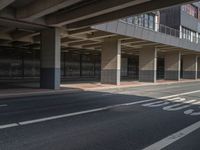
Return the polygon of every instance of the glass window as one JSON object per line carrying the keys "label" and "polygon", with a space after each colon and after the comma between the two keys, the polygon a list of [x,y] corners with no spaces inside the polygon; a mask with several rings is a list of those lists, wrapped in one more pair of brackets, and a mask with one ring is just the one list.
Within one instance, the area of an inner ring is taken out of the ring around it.
{"label": "glass window", "polygon": [[132,24],[133,22],[133,17],[128,17],[127,20],[128,23]]}
{"label": "glass window", "polygon": [[192,16],[196,18],[198,18],[198,8],[195,6],[191,4],[186,4],[188,5],[183,5],[182,7],[182,11],[183,11]]}
{"label": "glass window", "polygon": [[145,14],[144,17],[144,27],[148,28],[149,26],[149,19],[148,14]]}
{"label": "glass window", "polygon": [[198,43],[200,43],[200,33],[198,33]]}
{"label": "glass window", "polygon": [[122,19],[122,20],[128,22],[126,23],[132,24],[139,25],[137,26],[143,27],[154,30],[155,28],[155,14],[153,13],[147,13],[145,14],[139,15],[131,17],[127,17],[126,19]]}
{"label": "glass window", "polygon": [[149,15],[149,27],[150,29],[154,29],[155,27],[155,15],[151,15],[153,14]]}
{"label": "glass window", "polygon": [[138,18],[139,22],[138,25],[141,26],[143,26],[143,15],[139,16],[139,20]]}

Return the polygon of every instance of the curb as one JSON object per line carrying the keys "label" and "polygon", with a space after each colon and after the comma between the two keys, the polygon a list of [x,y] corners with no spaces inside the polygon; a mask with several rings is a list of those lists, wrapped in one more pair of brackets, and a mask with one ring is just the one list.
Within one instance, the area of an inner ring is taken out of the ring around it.
{"label": "curb", "polygon": [[77,89],[60,90],[43,91],[35,92],[18,93],[4,94],[0,94],[0,99],[5,98],[23,97],[34,96],[44,96],[60,94],[71,94],[81,92],[88,92],[99,91],[99,92],[107,90],[117,90],[126,88],[143,87],[141,86],[147,87],[145,86],[160,85],[169,85],[181,83],[191,83],[195,82],[200,81],[200,80],[194,80],[194,81],[189,80],[187,81],[168,82],[158,83],[150,83],[134,85],[114,86],[116,87],[109,86],[111,87],[103,87],[93,88]]}
{"label": "curb", "polygon": [[193,81],[189,80],[187,81],[182,81],[172,82],[174,81],[169,82],[157,83],[148,83],[144,84],[132,85],[123,86],[109,87],[105,87],[91,88],[87,88],[83,91],[98,91],[111,90],[118,89],[129,88],[140,87],[145,86],[143,87],[148,86],[150,86],[155,85],[153,86],[162,85],[169,85],[183,83],[191,83],[195,82],[200,81],[200,80],[195,80]]}
{"label": "curb", "polygon": [[50,95],[63,94],[71,94],[79,92],[83,92],[85,90],[78,89],[75,89],[71,90],[60,90],[52,91],[54,90],[50,91],[45,91],[35,92],[19,93],[4,94],[0,94],[0,99],[5,98],[23,97],[34,96],[46,96]]}

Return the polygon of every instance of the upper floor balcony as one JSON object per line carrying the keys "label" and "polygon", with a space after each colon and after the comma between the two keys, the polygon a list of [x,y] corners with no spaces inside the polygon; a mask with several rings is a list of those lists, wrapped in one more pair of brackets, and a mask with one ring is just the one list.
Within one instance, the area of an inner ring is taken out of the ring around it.
{"label": "upper floor balcony", "polygon": [[91,27],[93,28],[104,31],[126,36],[144,40],[152,42],[158,43],[175,47],[182,49],[196,51],[200,52],[200,37],[198,37],[198,34],[192,35],[187,35],[184,31],[171,28],[167,26],[163,25],[152,19],[144,20],[135,20],[134,17],[129,17],[127,18],[118,20],[98,25]]}

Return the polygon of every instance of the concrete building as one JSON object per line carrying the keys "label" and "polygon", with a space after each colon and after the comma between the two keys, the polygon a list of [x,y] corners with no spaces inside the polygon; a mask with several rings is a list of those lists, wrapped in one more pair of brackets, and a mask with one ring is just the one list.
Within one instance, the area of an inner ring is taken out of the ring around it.
{"label": "concrete building", "polygon": [[[104,84],[114,84],[119,85],[121,80],[138,80],[142,82],[155,82],[159,79],[173,80],[188,79],[198,79],[199,60],[198,57],[200,48],[199,35],[199,4],[197,3],[178,6],[168,9],[163,8],[179,4],[190,2],[189,0],[171,0],[159,4],[156,0],[148,1],[135,0],[110,1],[59,0],[51,1],[46,0],[42,1],[34,0],[2,0],[0,9],[0,80],[30,79],[40,79],[40,84],[41,88],[59,89],[61,80],[60,79],[72,81],[83,80],[97,80]],[[187,12],[189,5],[192,11]],[[153,11],[162,8],[164,10],[160,11]],[[146,11],[151,13],[140,14]],[[198,11],[193,12],[193,7]],[[170,12],[174,12],[173,16]],[[193,20],[190,22],[185,20]]]}

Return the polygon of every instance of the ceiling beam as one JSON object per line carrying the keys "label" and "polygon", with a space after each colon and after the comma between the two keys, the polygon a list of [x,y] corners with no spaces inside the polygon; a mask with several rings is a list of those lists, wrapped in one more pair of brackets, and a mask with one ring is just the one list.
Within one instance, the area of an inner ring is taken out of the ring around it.
{"label": "ceiling beam", "polygon": [[27,37],[31,37],[41,34],[39,32],[29,31],[17,29],[17,30],[14,31],[10,33],[13,39],[14,40],[15,40]]}
{"label": "ceiling beam", "polygon": [[0,33],[0,39],[12,41],[10,40],[14,40],[13,39],[10,34],[4,33]]}
{"label": "ceiling beam", "polygon": [[89,33],[93,32],[97,29],[93,29],[89,27],[84,28],[78,29],[76,30],[68,31],[68,34],[71,35],[77,35]]}
{"label": "ceiling beam", "polygon": [[142,43],[140,44],[145,43],[148,41],[138,40],[125,40],[127,41],[122,41],[122,44],[139,44]]}
{"label": "ceiling beam", "polygon": [[0,0],[0,10],[4,9],[5,8],[15,1],[16,0]]}
{"label": "ceiling beam", "polygon": [[14,19],[2,17],[0,17],[0,26],[3,26],[7,28],[15,28],[15,29],[17,28],[26,30],[35,31],[40,31],[44,29],[48,29],[49,27],[39,24],[31,23],[23,21],[21,21]]}
{"label": "ceiling beam", "polygon": [[124,47],[134,48],[133,49],[141,48],[141,46],[137,46],[139,47],[135,46],[126,44],[121,45]]}
{"label": "ceiling beam", "polygon": [[62,38],[61,41],[63,43],[67,43],[74,42],[78,40],[81,40],[79,39],[72,38],[66,37],[64,38]]}
{"label": "ceiling beam", "polygon": [[81,7],[77,8],[78,9],[73,9],[70,11],[67,9],[64,11],[54,13],[47,16],[46,19],[47,24],[52,25],[60,26],[79,21],[90,18],[94,17],[108,13],[121,9],[124,9],[130,6],[131,6],[146,2],[151,0],[117,0],[113,1],[99,0]]}
{"label": "ceiling beam", "polygon": [[[17,19],[29,20],[33,20],[44,16],[48,14],[52,13],[59,10],[72,5],[81,1],[83,0],[36,0],[34,1],[26,6],[25,6],[21,8],[17,9],[16,14]],[[8,0],[4,0],[6,1]]]}
{"label": "ceiling beam", "polygon": [[89,44],[93,44],[97,42],[91,41],[79,41],[77,42],[69,43],[68,46],[71,47],[77,46],[81,46]]}
{"label": "ceiling beam", "polygon": [[88,39],[98,39],[112,37],[117,35],[113,33],[110,33],[101,31],[97,31],[95,32],[94,32],[90,34],[88,34]]}
{"label": "ceiling beam", "polygon": [[87,49],[88,48],[92,48],[101,47],[103,45],[100,43],[93,43],[95,44],[91,44],[83,45],[82,47]]}
{"label": "ceiling beam", "polygon": [[77,43],[81,42],[81,43],[85,41],[86,40],[80,39],[74,39],[76,40],[71,41],[73,40],[64,42],[61,43],[68,45],[67,44],[69,45],[70,44],[74,45],[73,44],[73,43]]}
{"label": "ceiling beam", "polygon": [[130,44],[133,46],[137,46],[135,47],[140,46],[152,46],[160,44],[158,43],[143,43],[145,44],[139,44],[135,45],[133,44],[134,45]]}

